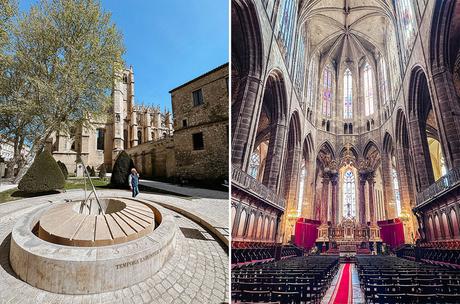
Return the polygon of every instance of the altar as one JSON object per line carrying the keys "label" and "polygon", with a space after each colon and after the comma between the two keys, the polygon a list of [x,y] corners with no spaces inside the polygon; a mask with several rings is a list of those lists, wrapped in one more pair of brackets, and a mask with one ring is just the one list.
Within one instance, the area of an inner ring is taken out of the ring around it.
{"label": "altar", "polygon": [[381,240],[379,236],[379,232],[367,225],[362,225],[358,223],[354,217],[345,217],[336,225],[331,225],[325,229],[324,225],[316,244],[320,249],[323,254],[337,254],[341,256],[354,256],[357,254],[367,254],[376,253],[381,251]]}

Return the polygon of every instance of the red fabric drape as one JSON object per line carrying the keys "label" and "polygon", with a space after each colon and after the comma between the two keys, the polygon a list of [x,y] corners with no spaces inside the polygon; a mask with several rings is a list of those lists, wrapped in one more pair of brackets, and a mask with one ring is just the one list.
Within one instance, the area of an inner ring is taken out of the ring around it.
{"label": "red fabric drape", "polygon": [[380,233],[383,242],[387,244],[393,248],[397,247],[405,243],[404,235],[404,231],[403,224],[399,218],[394,219],[382,221],[378,221],[378,226],[381,228]]}
{"label": "red fabric drape", "polygon": [[320,225],[320,221],[307,219],[303,218],[299,218],[296,223],[295,228],[294,244],[300,248],[309,249],[313,247],[318,236],[318,226]]}

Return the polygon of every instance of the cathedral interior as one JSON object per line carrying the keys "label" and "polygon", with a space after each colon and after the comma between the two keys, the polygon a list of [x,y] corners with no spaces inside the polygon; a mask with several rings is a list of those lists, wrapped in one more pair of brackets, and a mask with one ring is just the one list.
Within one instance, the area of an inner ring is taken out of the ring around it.
{"label": "cathedral interior", "polygon": [[[316,302],[347,303],[456,303],[460,297],[460,119],[460,0],[231,0],[232,52],[231,151],[232,171],[231,209],[232,249],[232,302],[257,302],[278,301],[282,303]],[[342,279],[347,271],[358,274],[359,280],[355,291],[355,281]],[[297,279],[312,273],[318,276],[305,283]],[[430,279],[435,285],[425,286],[416,279]],[[400,272],[412,276],[408,282],[401,279]],[[447,275],[457,281],[442,281]],[[265,273],[270,280],[257,279]],[[285,275],[293,280],[277,280]]]}

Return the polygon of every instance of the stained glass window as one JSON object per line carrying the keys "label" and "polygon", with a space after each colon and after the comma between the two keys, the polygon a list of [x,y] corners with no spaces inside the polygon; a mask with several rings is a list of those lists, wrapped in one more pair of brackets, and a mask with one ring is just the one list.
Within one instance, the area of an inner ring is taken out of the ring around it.
{"label": "stained glass window", "polygon": [[[447,173],[447,167],[446,162],[444,156],[441,156],[440,159],[441,168],[441,172],[442,176],[446,175]],[[442,151],[441,152],[442,154]]]}
{"label": "stained glass window", "polygon": [[317,67],[316,60],[313,59],[309,70],[307,88],[307,106],[311,107],[312,105],[313,107],[313,101],[315,97],[315,85],[317,78],[314,76],[317,75]]}
{"label": "stained glass window", "polygon": [[251,177],[257,178],[259,170],[260,164],[260,147],[258,147],[251,155],[249,166],[249,175],[253,176]]}
{"label": "stained glass window", "polygon": [[282,44],[284,50],[283,50],[286,61],[289,60],[292,41],[293,35],[293,31],[295,24],[295,0],[283,0],[281,4],[280,14],[279,18],[280,22],[278,34],[278,38]]}
{"label": "stained glass window", "polygon": [[413,8],[412,3],[413,0],[395,0],[395,5],[397,13],[402,43],[402,49],[406,50],[406,57],[408,56],[416,34],[416,22]]}
{"label": "stained glass window", "polygon": [[351,119],[352,117],[352,75],[351,71],[347,68],[344,73],[344,119]]}
{"label": "stained glass window", "polygon": [[355,178],[353,173],[351,169],[347,169],[349,170],[345,171],[343,185],[343,216],[346,218],[350,218],[355,217],[356,213],[355,212],[356,208],[355,193]]}
{"label": "stained glass window", "polygon": [[322,112],[324,116],[330,117],[331,115],[332,92],[332,69],[329,64],[324,68],[323,77],[323,105]]}
{"label": "stained glass window", "polygon": [[296,78],[295,82],[296,86],[300,96],[302,94],[304,86],[305,64],[305,46],[304,39],[302,35],[301,34],[298,41],[297,58],[296,74]]}
{"label": "stained glass window", "polygon": [[385,61],[383,57],[380,57],[380,62],[379,66],[380,70],[380,91],[382,95],[382,101],[383,105],[386,105],[389,100],[389,96],[388,85],[387,81],[388,81]]}
{"label": "stained glass window", "polygon": [[394,191],[396,207],[397,211],[397,216],[400,216],[401,212],[401,208],[400,193],[399,189],[398,176],[396,171],[394,167],[393,166],[392,171],[393,187]]}
{"label": "stained glass window", "polygon": [[304,196],[304,189],[305,183],[306,171],[305,164],[303,164],[301,168],[300,174],[299,187],[298,196],[297,213],[300,214],[301,212],[302,204]]}
{"label": "stained glass window", "polygon": [[373,83],[372,70],[371,66],[367,63],[366,64],[363,71],[364,79],[364,88],[365,110],[365,114],[366,116],[371,115],[374,113],[374,102]]}

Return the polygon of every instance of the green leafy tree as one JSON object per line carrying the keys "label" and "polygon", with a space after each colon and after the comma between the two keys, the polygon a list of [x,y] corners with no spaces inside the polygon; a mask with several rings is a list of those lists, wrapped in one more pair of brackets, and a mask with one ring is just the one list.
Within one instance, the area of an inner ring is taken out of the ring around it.
{"label": "green leafy tree", "polygon": [[[25,144],[31,147],[31,152],[27,160],[29,164],[37,151],[41,151],[51,134],[60,130],[68,130],[76,126],[89,126],[88,122],[91,117],[105,114],[110,106],[111,99],[110,95],[114,78],[123,67],[122,58],[124,51],[121,34],[111,20],[110,14],[103,11],[100,2],[96,0],[42,0],[32,7],[29,13],[20,16],[11,31],[11,43],[8,54],[12,54],[8,65],[1,70],[5,79],[6,88],[0,92],[0,133],[3,137],[12,139],[16,145],[14,161],[19,162],[19,154]],[[22,173],[25,169],[23,162],[19,163]]]}
{"label": "green leafy tree", "polygon": [[128,186],[129,175],[132,168],[134,168],[134,163],[130,156],[123,150],[118,156],[114,165],[112,172],[110,186],[117,188],[127,188]]}
{"label": "green leafy tree", "polygon": [[48,192],[50,191],[64,188],[65,180],[61,170],[59,166],[49,151],[44,151],[37,156],[27,172],[19,183],[18,188],[19,190],[30,193],[35,193]]}
{"label": "green leafy tree", "polygon": [[17,2],[12,0],[0,0],[0,48],[4,48],[9,40],[9,34],[11,30],[10,28],[12,23],[12,21],[17,12]]}

